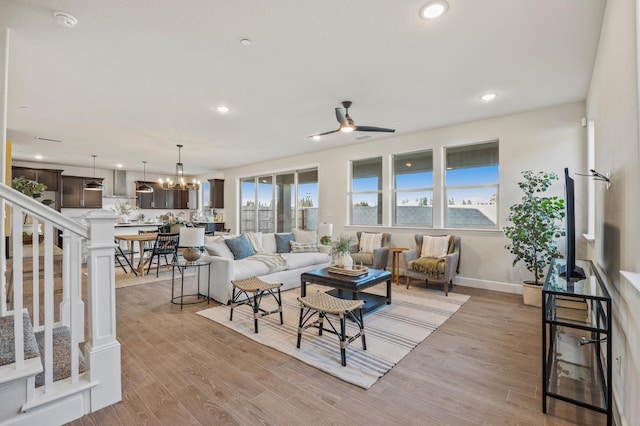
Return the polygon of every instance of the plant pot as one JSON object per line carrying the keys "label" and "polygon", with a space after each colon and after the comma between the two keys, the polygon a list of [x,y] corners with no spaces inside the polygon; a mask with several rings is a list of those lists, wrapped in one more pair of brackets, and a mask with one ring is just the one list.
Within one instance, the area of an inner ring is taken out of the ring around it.
{"label": "plant pot", "polygon": [[[28,245],[34,244],[33,243],[33,234],[23,234],[22,236],[23,244]],[[42,243],[44,240],[44,235],[38,235],[38,239],[39,243]]]}
{"label": "plant pot", "polygon": [[537,307],[542,307],[542,285],[537,285],[527,282],[523,282],[522,287],[523,301],[525,305]]}

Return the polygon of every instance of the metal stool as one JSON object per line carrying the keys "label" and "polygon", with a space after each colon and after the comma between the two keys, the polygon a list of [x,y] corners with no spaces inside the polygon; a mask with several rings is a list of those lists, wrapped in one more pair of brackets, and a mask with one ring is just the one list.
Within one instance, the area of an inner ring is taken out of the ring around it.
{"label": "metal stool", "polygon": [[[364,304],[364,300],[350,300],[337,298],[322,292],[316,294],[303,297],[298,297],[301,307],[297,341],[297,348],[300,348],[301,339],[303,331],[310,327],[317,327],[319,330],[318,335],[322,335],[324,319],[326,319],[331,328],[326,330],[338,336],[340,340],[341,362],[342,366],[346,366],[346,347],[360,336],[363,350],[366,350],[366,344],[364,328],[362,308]],[[346,331],[346,320],[347,316],[352,319],[359,328],[359,333],[351,337],[347,336]],[[340,332],[336,329],[330,319],[326,314],[331,314],[338,315],[340,320]],[[310,320],[318,313],[318,319],[314,321]]]}
{"label": "metal stool", "polygon": [[[280,289],[283,283],[268,283],[256,277],[230,282],[233,284],[232,299],[230,302],[230,321],[232,321],[233,313],[234,308],[243,305],[248,305],[252,307],[254,314],[254,321],[255,333],[258,333],[258,318],[275,313],[279,312],[280,316],[280,323],[283,324],[283,316]],[[261,308],[260,305],[262,298],[266,294],[270,294],[277,302],[278,308],[272,311],[267,311]],[[243,294],[247,298],[244,300],[239,300]],[[253,292],[253,297],[248,294]],[[277,289],[277,295],[273,291]],[[239,290],[236,295],[236,289]]]}

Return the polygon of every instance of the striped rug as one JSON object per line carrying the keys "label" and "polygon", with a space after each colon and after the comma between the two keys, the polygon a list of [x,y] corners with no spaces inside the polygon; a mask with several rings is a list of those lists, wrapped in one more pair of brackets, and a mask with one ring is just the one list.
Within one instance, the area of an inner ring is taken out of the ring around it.
{"label": "striped rug", "polygon": [[[426,338],[449,318],[468,300],[469,296],[450,292],[447,298],[442,291],[415,286],[408,290],[401,286],[392,285],[392,305],[385,305],[364,315],[367,350],[362,350],[360,338],[347,346],[347,367],[341,367],[338,337],[328,332],[319,337],[315,328],[308,328],[302,335],[301,349],[296,349],[297,330],[300,308],[296,299],[300,293],[299,288],[283,292],[284,325],[280,325],[278,315],[274,314],[259,319],[259,334],[254,334],[253,315],[248,305],[234,309],[234,321],[229,321],[229,306],[219,306],[198,312],[198,314],[232,329],[249,338],[269,347],[276,349],[343,380],[367,389],[394,366],[416,346]],[[265,298],[260,306],[270,311],[276,303]],[[314,291],[326,291],[330,288],[315,285],[307,287],[308,294]],[[352,323],[348,320],[348,335],[356,335],[357,331]],[[379,286],[369,291],[381,294],[385,286]],[[339,322],[335,321],[335,325],[339,328]]]}

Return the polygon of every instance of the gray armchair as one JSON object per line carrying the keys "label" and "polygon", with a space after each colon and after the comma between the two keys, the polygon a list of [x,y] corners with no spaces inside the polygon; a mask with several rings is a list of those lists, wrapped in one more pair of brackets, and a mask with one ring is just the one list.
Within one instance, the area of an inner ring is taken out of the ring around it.
{"label": "gray armchair", "polygon": [[361,264],[376,269],[385,270],[388,264],[391,235],[390,233],[382,233],[382,247],[374,250],[372,253],[360,252],[360,244],[362,232],[358,231],[357,236],[358,242],[351,245],[350,254],[354,261],[355,266]]}
{"label": "gray armchair", "polygon": [[424,234],[415,234],[416,249],[406,251],[401,254],[403,261],[401,261],[405,268],[405,275],[407,279],[406,285],[409,289],[411,279],[424,279],[426,285],[429,280],[444,284],[445,295],[448,295],[449,286],[453,284],[452,280],[459,271],[459,265],[461,241],[460,237],[454,236],[454,243],[452,248],[449,252],[437,266],[437,271],[427,272],[421,270],[415,262],[421,256]]}

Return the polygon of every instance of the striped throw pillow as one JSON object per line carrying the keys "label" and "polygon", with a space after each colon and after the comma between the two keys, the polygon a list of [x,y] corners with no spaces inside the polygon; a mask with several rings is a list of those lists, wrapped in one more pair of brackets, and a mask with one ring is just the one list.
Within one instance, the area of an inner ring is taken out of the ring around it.
{"label": "striped throw pillow", "polygon": [[362,253],[373,253],[375,249],[382,248],[382,239],[383,233],[370,233],[362,232],[360,239],[359,247]]}
{"label": "striped throw pillow", "polygon": [[303,243],[298,242],[294,241],[290,241],[291,252],[294,253],[316,253],[318,252],[317,247],[315,242]]}
{"label": "striped throw pillow", "polygon": [[421,257],[425,257],[438,258],[446,256],[448,252],[448,248],[450,239],[450,235],[436,237],[432,236],[424,236],[423,243],[421,251]]}

